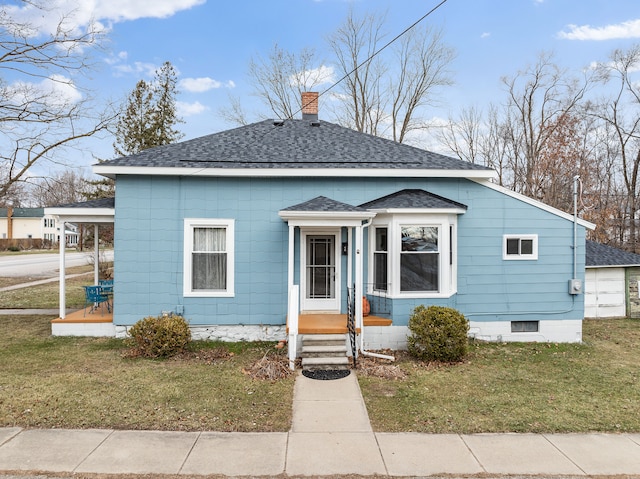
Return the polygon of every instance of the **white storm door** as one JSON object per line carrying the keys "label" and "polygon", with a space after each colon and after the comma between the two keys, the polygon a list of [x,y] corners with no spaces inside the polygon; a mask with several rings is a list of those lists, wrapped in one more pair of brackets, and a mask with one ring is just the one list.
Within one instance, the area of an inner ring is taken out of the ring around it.
{"label": "white storm door", "polygon": [[309,311],[339,311],[339,252],[337,238],[337,234],[303,234],[304,244],[302,251],[301,265],[304,269],[301,274],[302,282],[302,310]]}

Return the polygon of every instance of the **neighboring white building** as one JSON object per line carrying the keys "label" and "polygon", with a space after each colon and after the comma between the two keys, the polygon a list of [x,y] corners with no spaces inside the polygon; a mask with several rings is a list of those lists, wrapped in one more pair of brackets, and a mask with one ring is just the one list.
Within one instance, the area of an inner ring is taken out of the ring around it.
{"label": "neighboring white building", "polygon": [[640,255],[628,252],[602,244],[587,240],[586,245],[585,307],[585,318],[640,317],[640,300],[638,288],[638,282],[640,278]]}
{"label": "neighboring white building", "polygon": [[[0,208],[0,238],[5,239],[42,239],[50,241],[58,244],[60,236],[60,229],[55,218],[52,216],[44,214],[44,208]],[[66,244],[70,246],[77,246],[79,236],[77,226],[72,224],[67,224],[65,234]]]}

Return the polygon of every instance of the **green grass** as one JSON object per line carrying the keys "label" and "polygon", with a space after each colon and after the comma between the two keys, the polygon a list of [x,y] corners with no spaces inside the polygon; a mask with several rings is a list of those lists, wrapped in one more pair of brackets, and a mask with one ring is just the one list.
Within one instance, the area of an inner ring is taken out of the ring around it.
{"label": "green grass", "polygon": [[[26,308],[47,309],[55,308],[59,307],[59,282],[55,281],[48,283],[31,287],[5,291],[0,294],[0,309],[22,309]],[[92,284],[94,278],[88,274],[86,275],[66,280],[66,306],[69,308],[82,308],[84,305],[85,295],[83,286]],[[20,284],[26,281],[34,281],[34,279],[16,278],[0,278],[0,286],[9,286],[13,284]]]}
{"label": "green grass", "polygon": [[[286,431],[290,429],[293,385],[293,377],[273,382],[253,379],[244,372],[267,352],[273,354],[273,344],[256,343],[224,346],[234,354],[229,358],[206,362],[194,359],[156,361],[141,359],[127,359],[122,355],[126,350],[122,340],[98,338],[54,338],[50,336],[50,317],[38,316],[0,317],[0,328],[3,332],[3,345],[0,352],[0,426],[51,428],[106,428],[127,429],[247,431]],[[222,345],[202,342],[194,345],[197,349],[217,347]]]}
{"label": "green grass", "polygon": [[[155,361],[125,358],[126,347],[121,340],[98,338],[51,338],[51,316],[0,316],[0,426],[59,428],[112,428],[181,430],[254,431],[286,431],[290,428],[293,378],[272,382],[253,379],[245,372],[268,351],[273,351],[273,344],[223,344],[234,356],[209,363],[199,360]],[[407,374],[406,379],[385,379],[357,373],[374,430],[437,433],[522,432],[640,432],[640,320],[590,320],[584,322],[584,344],[472,344],[466,361],[453,365],[423,364],[399,353],[396,365]],[[0,308],[51,308],[57,306],[58,282],[0,294]],[[83,305],[83,278],[68,281],[68,304]],[[193,347],[207,349],[222,346],[216,343],[198,342]]]}
{"label": "green grass", "polygon": [[640,320],[589,320],[584,322],[584,344],[473,344],[466,362],[450,365],[431,365],[419,363],[405,357],[398,364],[407,375],[405,380],[391,380],[372,377],[360,377],[360,384],[375,431],[410,431],[432,433],[529,432],[640,432]]}

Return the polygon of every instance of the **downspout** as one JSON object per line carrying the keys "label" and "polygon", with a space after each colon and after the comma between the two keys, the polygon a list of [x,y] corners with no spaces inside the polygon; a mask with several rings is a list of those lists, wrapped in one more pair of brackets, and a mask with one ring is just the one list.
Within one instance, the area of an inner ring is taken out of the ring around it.
{"label": "downspout", "polygon": [[575,175],[574,178],[574,189],[573,193],[574,207],[574,220],[573,243],[573,274],[572,278],[575,279],[577,278],[577,215],[577,206],[578,186],[579,176]]}
{"label": "downspout", "polygon": [[[364,324],[361,317],[361,321],[360,342],[360,353],[364,356],[372,357],[389,360],[391,361],[395,361],[395,357],[372,352],[366,351],[364,347]],[[369,227],[373,221],[371,219],[366,222],[360,226],[361,233],[360,236],[360,244],[355,246],[360,249],[356,250],[356,254],[362,255],[362,242],[364,229]],[[363,262],[361,259],[360,264],[360,279],[362,282],[362,266]],[[362,301],[360,298],[360,302]]]}

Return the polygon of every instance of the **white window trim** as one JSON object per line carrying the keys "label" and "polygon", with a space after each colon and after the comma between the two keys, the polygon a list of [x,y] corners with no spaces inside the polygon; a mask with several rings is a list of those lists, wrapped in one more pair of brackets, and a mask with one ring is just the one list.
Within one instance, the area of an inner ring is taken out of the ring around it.
{"label": "white window trim", "polygon": [[[234,232],[235,220],[230,219],[188,218],[184,218],[183,269],[183,297],[235,297],[235,292],[234,288],[235,282],[234,278],[235,262],[235,249]],[[217,227],[226,229],[227,267],[227,289],[219,291],[193,291],[191,287],[192,266],[191,259],[193,240],[193,229],[197,227]]]}
{"label": "white window trim", "polygon": [[[503,260],[509,261],[538,260],[538,234],[503,234],[502,250],[502,254]],[[507,254],[507,239],[533,240],[532,250],[533,250],[532,254]]]}
{"label": "white window trim", "polygon": [[[457,214],[391,214],[389,215],[378,215],[370,227],[369,242],[368,294],[377,295],[385,295],[384,291],[377,291],[373,289],[374,275],[374,261],[375,237],[372,227],[388,227],[387,242],[387,266],[389,289],[385,294],[391,298],[448,298],[457,293]],[[400,231],[403,226],[417,226],[438,226],[439,264],[439,291],[405,292],[400,292],[400,268],[401,242]],[[453,247],[452,264],[449,263],[451,249]],[[449,233],[451,225],[453,227],[452,242]]]}

